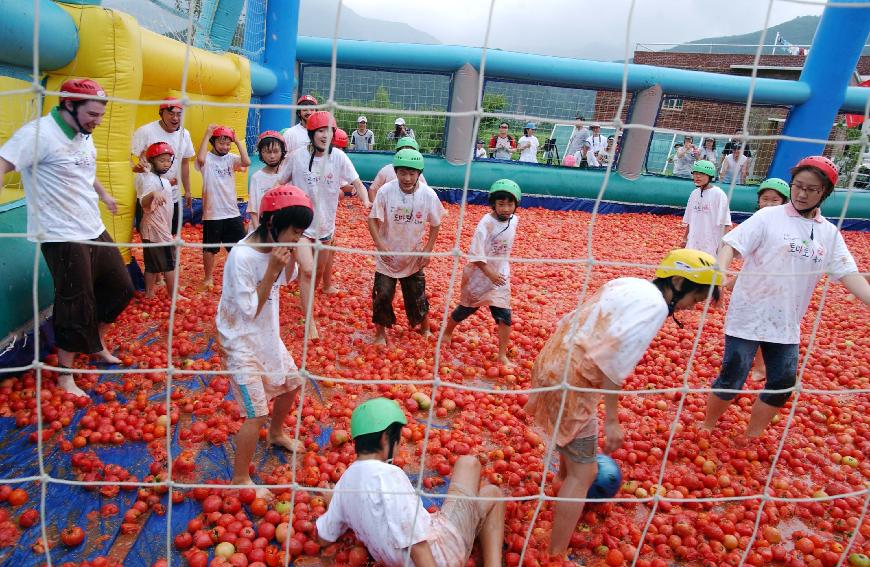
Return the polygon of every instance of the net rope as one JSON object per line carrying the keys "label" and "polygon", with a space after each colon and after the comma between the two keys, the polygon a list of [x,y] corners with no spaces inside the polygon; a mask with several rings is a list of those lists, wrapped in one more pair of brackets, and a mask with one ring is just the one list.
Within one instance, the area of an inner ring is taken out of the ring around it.
{"label": "net rope", "polygon": [[[870,389],[808,389],[801,384],[814,349],[830,284],[829,279],[824,282],[818,307],[814,315],[808,344],[801,363],[796,386],[787,390],[794,393],[783,433],[773,457],[762,493],[710,498],[674,498],[662,495],[658,489],[647,498],[614,497],[604,501],[619,503],[652,503],[631,564],[637,563],[654,517],[661,502],[729,502],[745,500],[760,500],[749,543],[742,552],[741,563],[745,562],[758,535],[765,505],[771,502],[788,502],[831,501],[842,498],[864,496],[858,526],[864,522],[870,503],[870,489],[821,497],[793,497],[771,496],[770,489],[801,399],[803,395],[838,395],[869,394]],[[442,362],[441,346],[456,282],[460,272],[461,260],[468,260],[469,255],[460,249],[460,238],[466,218],[471,164],[470,160],[466,165],[453,247],[449,251],[428,253],[429,258],[449,258],[451,262],[449,285],[440,319],[440,328],[435,348],[432,380],[400,380],[376,379],[362,381],[365,385],[388,384],[424,384],[432,386],[432,399],[437,398],[436,391],[446,385],[455,390],[510,396],[538,392],[562,390],[560,409],[554,430],[558,431],[568,392],[600,393],[598,389],[577,387],[568,383],[570,352],[564,364],[562,383],[553,387],[506,390],[442,381],[439,372]],[[689,357],[680,386],[639,391],[619,391],[620,397],[675,393],[681,396],[671,423],[657,479],[657,487],[662,487],[667,472],[668,460],[688,395],[710,393],[712,388],[691,388],[689,380],[711,302],[708,296],[700,314]],[[40,486],[40,528],[43,541],[49,541],[46,501],[48,488],[52,484],[76,486],[100,486],[113,485],[142,487],[154,484],[142,482],[118,482],[73,480],[52,476],[46,467],[43,433],[44,428],[41,403],[35,405],[37,419],[37,447],[38,476],[0,478],[0,483],[38,482]],[[174,365],[173,346],[181,268],[175,271],[175,292],[171,298],[167,335],[167,366],[162,368],[112,369],[71,369],[73,375],[99,374],[166,373],[165,411],[170,416],[172,409],[171,393],[176,376],[197,375],[209,376],[226,374],[225,370],[188,370]],[[596,259],[593,250],[593,237],[600,204],[604,201],[609,176],[605,175],[597,196],[587,231],[585,258],[511,258],[511,263],[548,263],[568,266],[575,265],[584,267],[582,289],[577,301],[578,308],[584,302],[590,285],[593,269],[597,266],[613,266],[649,269],[657,266],[644,263],[620,262]],[[482,110],[486,79],[485,70],[487,49],[496,2],[490,0],[481,61],[476,110],[467,112],[402,110],[405,115],[456,117],[474,117],[474,138],[478,138],[481,121],[485,118],[508,118],[544,122],[551,117],[528,114],[490,113]],[[309,287],[300,370],[303,379],[297,403],[294,438],[297,442],[301,435],[301,411],[306,399],[309,380],[315,383],[327,380],[341,384],[359,384],[359,380],[320,375],[310,371],[307,366],[315,288]],[[636,0],[632,0],[625,25],[625,53],[620,101],[610,125],[620,134],[630,129],[682,134],[689,132],[625,123],[621,118],[625,103],[632,93],[627,90],[628,64],[631,55],[629,40]],[[566,499],[546,495],[547,468],[555,453],[555,436],[546,443],[543,474],[538,495],[504,496],[504,501],[536,500],[536,506],[528,526],[520,562],[524,560],[536,521],[545,503]],[[168,488],[166,519],[166,558],[172,557],[172,540],[173,490],[199,487],[216,488],[213,484],[176,482],[173,478],[172,427],[166,427],[166,444],[168,480],[161,483]],[[321,107],[333,111],[395,112],[395,110],[344,105],[336,101],[337,46],[338,30],[344,2],[339,0],[332,40],[332,59],[328,99]],[[35,20],[33,32],[33,84],[31,88],[4,92],[5,96],[32,93],[39,108],[46,96],[59,94],[43,88],[39,81],[39,2],[35,1]],[[187,85],[194,31],[194,10],[188,10],[185,62],[181,90],[182,101],[185,106],[239,106],[216,102],[191,101],[187,96]],[[34,322],[40,319],[38,279],[43,235],[37,222],[35,234],[1,233],[0,238],[20,238],[24,236],[35,236],[36,244],[33,262],[32,302]],[[743,119],[744,132],[748,132],[754,87],[765,37],[768,30],[774,0],[768,0],[764,24],[752,69],[751,82]],[[47,364],[39,359],[40,333],[34,333],[34,359],[30,365],[7,370],[20,372],[35,371],[37,396],[39,400],[43,387],[44,371],[60,371],[60,367]],[[259,485],[266,487],[291,489],[291,505],[295,504],[297,492],[326,492],[332,489],[306,486],[297,482],[298,453],[294,451],[290,459],[292,479],[291,484]],[[315,267],[320,255],[325,251],[374,256],[386,253],[349,247],[326,245],[316,242],[313,249]],[[429,448],[435,408],[433,403],[428,410],[421,448],[420,463],[425,464]],[[183,248],[199,249],[209,245],[184,241],[180,230],[174,240],[176,265],[181,266],[181,252]],[[741,141],[820,141],[785,135],[747,135]],[[868,137],[865,131],[858,141],[822,140],[829,145],[860,145],[862,153],[868,149]],[[846,215],[856,176],[854,171],[849,178],[849,191],[837,220],[837,227],[841,227]],[[859,535],[856,528],[837,563],[842,565]],[[146,247],[160,244],[114,242],[93,244],[119,247]],[[415,492],[418,496],[439,497],[437,493],[426,492],[422,487],[423,474],[416,481]],[[740,392],[753,396],[782,390],[716,390],[726,392]],[[111,101],[145,105],[155,102],[109,97]],[[320,175],[326,173],[327,160],[320,160]],[[243,106],[247,108],[283,107],[279,105],[253,105]],[[45,560],[49,566],[53,565],[50,550],[45,551]],[[732,181],[727,192],[730,199],[737,185]],[[283,562],[289,564],[289,537]],[[862,7],[866,4],[830,4],[845,7]],[[797,4],[818,4],[802,0],[788,0]],[[419,255],[419,253],[389,253],[393,255]],[[715,132],[699,132],[695,134],[722,135]],[[223,485],[219,488],[239,488],[243,486]],[[474,500],[488,500],[479,496],[466,498]],[[614,163],[609,162],[606,169],[609,174]],[[870,114],[870,108],[865,108],[865,120]],[[32,166],[34,175],[38,166],[35,161]],[[410,555],[406,554],[406,564],[410,561]],[[294,248],[296,244],[282,245]],[[38,194],[39,186],[33,190]]]}

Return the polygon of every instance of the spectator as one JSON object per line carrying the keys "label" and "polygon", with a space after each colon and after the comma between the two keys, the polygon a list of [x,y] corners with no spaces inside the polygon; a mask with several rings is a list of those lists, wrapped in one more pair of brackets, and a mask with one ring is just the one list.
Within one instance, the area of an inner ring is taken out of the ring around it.
{"label": "spectator", "polygon": [[735,157],[736,152],[732,150],[728,154],[724,156],[720,170],[720,181],[724,184],[730,184],[736,176],[736,183],[741,184],[745,182],[746,175],[748,171],[749,159],[744,153]]}
{"label": "spectator", "polygon": [[566,156],[575,154],[576,152],[580,150],[584,142],[589,138],[591,134],[590,130],[585,127],[582,116],[576,121],[574,132],[570,138],[568,146],[566,150]]}
{"label": "spectator", "polygon": [[402,138],[408,137],[411,138],[416,139],[413,129],[407,127],[404,119],[400,117],[395,120],[395,130],[387,134],[387,138],[390,142],[394,142]]}
{"label": "spectator", "polygon": [[744,145],[740,138],[744,135],[742,130],[737,130],[734,135],[725,145],[722,153],[724,162],[724,157],[732,152],[736,148],[743,146],[743,155],[750,160],[752,157],[752,153],[748,143]]}
{"label": "spectator", "polygon": [[502,122],[499,126],[498,134],[493,136],[490,140],[489,145],[489,151],[494,159],[510,160],[514,151],[516,150],[517,143],[513,136],[508,133],[509,126],[506,122]]}
{"label": "spectator", "polygon": [[606,139],[601,134],[601,126],[597,123],[590,124],[591,134],[588,139],[590,142],[592,153],[597,157],[598,153],[606,147]]}
{"label": "spectator", "polygon": [[139,173],[147,171],[148,161],[144,155],[147,148],[155,143],[164,142],[171,146],[175,157],[169,170],[164,177],[172,186],[173,215],[171,225],[171,235],[176,235],[181,213],[179,182],[184,191],[184,206],[190,209],[192,205],[191,187],[189,176],[190,161],[195,155],[190,133],[186,128],[180,128],[183,110],[180,101],[174,98],[166,98],[159,106],[159,120],[151,122],[140,127],[134,132],[132,140],[132,154],[138,158],[132,171]]}
{"label": "spectator", "polygon": [[478,138],[475,153],[475,159],[486,159],[488,154],[486,149],[484,146],[484,141]]}
{"label": "spectator", "polygon": [[597,159],[601,167],[606,167],[614,159],[615,155],[615,150],[614,143],[615,137],[611,134],[607,139],[606,147],[598,152]]}
{"label": "spectator", "polygon": [[592,150],[591,139],[587,138],[587,139],[576,153],[574,154],[575,166],[584,169],[590,167],[597,167],[601,166]]}
{"label": "spectator", "polygon": [[535,135],[536,125],[532,122],[527,122],[523,131],[524,135],[518,140],[517,149],[521,152],[518,161],[532,163],[538,163],[537,154],[539,142]]}
{"label": "spectator", "polygon": [[719,162],[716,147],[716,139],[711,137],[705,137],[702,142],[702,146],[700,149],[700,159],[709,161],[715,164]]}
{"label": "spectator", "polygon": [[692,173],[692,168],[695,161],[699,159],[700,154],[700,150],[694,145],[692,136],[685,136],[683,145],[676,150],[673,169],[673,175],[680,176],[690,177]]}
{"label": "spectator", "polygon": [[358,128],[352,133],[350,150],[355,151],[370,151],[374,149],[374,135],[372,131],[367,128],[367,118],[364,116],[358,116]]}

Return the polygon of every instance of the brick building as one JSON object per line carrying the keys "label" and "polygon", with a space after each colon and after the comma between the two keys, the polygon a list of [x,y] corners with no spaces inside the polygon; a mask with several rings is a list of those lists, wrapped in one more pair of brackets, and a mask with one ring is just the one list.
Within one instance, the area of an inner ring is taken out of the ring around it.
{"label": "brick building", "polygon": [[[745,104],[727,103],[673,96],[665,93],[655,126],[659,128],[700,132],[714,132],[727,137],[742,128],[745,111]],[[693,53],[666,51],[635,51],[633,63],[637,64],[686,69],[733,75],[751,76],[755,54]],[[794,80],[798,79],[806,57],[802,55],[761,55],[757,77]],[[788,106],[771,106],[753,105],[749,118],[749,133],[755,135],[775,135],[780,133],[789,110]],[[766,171],[772,158],[775,142],[769,141],[751,142],[754,155],[754,169],[758,176]],[[600,91],[595,100],[595,120],[612,120],[613,111],[619,99],[619,93]],[[860,76],[870,75],[870,56],[860,57],[857,71]],[[832,128],[829,139],[842,138],[845,134],[842,128]],[[842,150],[842,146],[831,148],[835,158]],[[623,112],[623,120],[627,119],[627,112]]]}

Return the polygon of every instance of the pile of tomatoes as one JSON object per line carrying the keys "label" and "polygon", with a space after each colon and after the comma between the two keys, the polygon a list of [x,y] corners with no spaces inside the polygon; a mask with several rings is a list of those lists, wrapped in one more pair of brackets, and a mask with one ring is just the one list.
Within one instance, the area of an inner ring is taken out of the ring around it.
{"label": "pile of tomatoes", "polygon": [[[286,420],[285,427],[305,443],[306,450],[293,457],[270,450],[256,458],[255,479],[268,484],[297,484],[298,490],[277,490],[268,502],[251,490],[224,489],[227,466],[209,466],[198,458],[204,449],[227,446],[227,459],[232,459],[232,439],[242,422],[221,365],[214,324],[224,257],[219,255],[215,290],[200,292],[201,252],[183,248],[180,264],[180,296],[175,304],[169,347],[171,303],[162,289],[155,300],[137,297],[110,330],[109,341],[130,371],[115,379],[86,374],[79,382],[94,395],[92,403],[59,392],[49,371],[38,394],[33,373],[0,382],[0,415],[11,417],[36,443],[37,403],[41,409],[44,448],[70,454],[70,478],[81,481],[138,482],[146,486],[89,486],[104,499],[101,510],[113,536],[154,537],[154,565],[163,564],[165,517],[169,505],[195,511],[192,520],[172,534],[175,557],[191,565],[274,566],[289,557],[311,556],[340,565],[362,565],[372,560],[351,533],[327,548],[319,545],[314,522],[326,509],[323,494],[355,459],[348,433],[351,411],[361,401],[379,395],[398,400],[410,419],[395,464],[418,476],[425,492],[442,490],[459,455],[477,455],[486,480],[517,499],[507,503],[505,564],[528,567],[562,564],[545,553],[553,517],[552,502],[537,502],[558,492],[553,453],[523,411],[533,360],[560,318],[609,279],[623,276],[652,277],[654,265],[683,238],[678,217],[632,214],[597,216],[591,245],[595,260],[632,265],[586,265],[589,214],[520,208],[511,279],[513,317],[509,368],[497,363],[496,327],[484,309],[459,326],[449,347],[408,330],[398,298],[399,323],[388,332],[389,346],[374,346],[369,296],[375,268],[371,255],[337,252],[334,277],[342,292],[317,297],[314,312],[321,338],[303,349],[304,319],[295,282],[281,290],[281,323],[285,341],[307,380],[299,405]],[[696,425],[704,414],[706,395],[690,390],[709,387],[721,363],[726,298],[706,314],[700,334],[701,308],[683,315],[684,329],[669,319],[625,385],[619,415],[626,429],[625,445],[613,454],[623,473],[622,501],[588,505],[571,540],[571,557],[588,565],[628,565],[639,554],[638,566],[737,564],[745,554],[748,565],[832,566],[845,556],[848,565],[870,565],[870,521],[859,521],[870,483],[870,398],[848,391],[870,387],[870,346],[866,309],[838,285],[831,285],[803,378],[803,387],[827,392],[799,394],[792,421],[790,402],[759,442],[740,442],[755,395],[742,394],[720,422],[716,435],[704,435]],[[434,333],[458,299],[460,262],[448,255],[433,259],[425,271]],[[39,528],[39,508],[23,506],[34,496],[5,484],[0,489],[0,546],[14,545],[23,530]],[[61,520],[49,535],[48,547],[63,545],[89,565],[124,564],[124,549],[116,543],[101,556],[87,542],[100,534]],[[457,243],[458,208],[450,205],[435,251],[467,250],[473,230],[485,207],[468,206]],[[359,250],[372,249],[361,207],[340,207],[336,245]],[[122,445],[148,465],[138,476],[116,465],[103,463],[94,451]],[[870,234],[846,233],[845,238],[860,267],[870,267]],[[821,297],[819,286],[804,324],[803,357]],[[135,502],[121,511],[119,493],[136,490]],[[201,229],[186,226],[184,240],[201,242]],[[166,487],[169,478],[178,483],[209,484],[207,488]],[[167,395],[167,361],[173,361],[172,388]],[[551,257],[549,264],[521,261]],[[167,453],[167,438],[178,444]],[[749,381],[747,391],[763,384]]]}

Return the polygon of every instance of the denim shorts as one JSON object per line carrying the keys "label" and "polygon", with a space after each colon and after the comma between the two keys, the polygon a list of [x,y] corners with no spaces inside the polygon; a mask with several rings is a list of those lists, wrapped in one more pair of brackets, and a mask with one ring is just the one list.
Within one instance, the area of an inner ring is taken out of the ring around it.
{"label": "denim shorts", "polygon": [[588,464],[596,462],[596,457],[598,450],[598,435],[597,434],[585,437],[575,438],[567,444],[563,446],[557,446],[557,450],[569,460],[576,463],[583,464]]}
{"label": "denim shorts", "polygon": [[[799,350],[799,344],[782,344],[748,340],[726,335],[723,360],[719,375],[712,385],[715,395],[723,400],[732,400],[737,394],[733,392],[716,392],[715,389],[725,389],[742,390],[752,366],[753,360],[758,349],[761,348],[766,370],[765,390],[783,390],[791,388],[795,385]],[[758,397],[762,402],[775,407],[783,407],[791,395],[791,391],[778,393],[763,393]]]}

